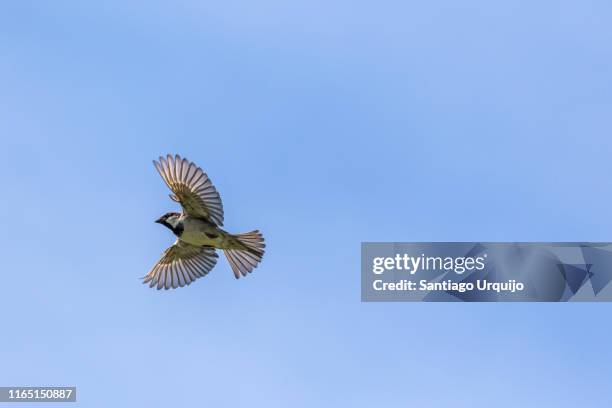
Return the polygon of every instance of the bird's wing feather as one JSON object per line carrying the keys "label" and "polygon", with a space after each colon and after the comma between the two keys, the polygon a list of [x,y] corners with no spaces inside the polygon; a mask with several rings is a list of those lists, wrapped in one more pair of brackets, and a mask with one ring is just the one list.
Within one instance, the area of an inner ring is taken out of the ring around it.
{"label": "bird's wing feather", "polygon": [[149,287],[157,287],[157,289],[166,289],[182,287],[191,283],[198,278],[204,276],[215,266],[218,256],[214,249],[215,248],[195,246],[178,240],[166,250],[159,261],[143,279],[143,283],[149,283]]}
{"label": "bird's wing feather", "polygon": [[176,199],[181,205],[185,213],[189,215],[209,220],[219,226],[223,225],[224,214],[221,199],[219,194],[206,173],[198,166],[184,158],[182,158],[178,155],[174,156],[169,155],[165,158],[160,156],[159,161],[152,161],[165,182],[175,195]]}

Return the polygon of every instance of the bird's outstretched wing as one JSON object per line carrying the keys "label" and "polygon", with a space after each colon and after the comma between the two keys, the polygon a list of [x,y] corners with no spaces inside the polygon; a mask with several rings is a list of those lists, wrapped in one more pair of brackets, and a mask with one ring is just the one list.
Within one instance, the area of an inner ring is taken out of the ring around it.
{"label": "bird's outstretched wing", "polygon": [[166,289],[182,287],[191,283],[198,278],[204,276],[215,266],[218,256],[214,249],[215,248],[195,246],[177,240],[174,244],[167,249],[159,261],[143,279],[143,283],[149,283],[149,287],[157,287],[157,289]]}
{"label": "bird's outstretched wing", "polygon": [[165,182],[174,194],[173,200],[177,201],[181,204],[183,211],[189,215],[209,220],[219,226],[223,226],[223,221],[224,215],[222,203],[218,192],[205,172],[195,164],[177,155],[175,156],[167,155],[167,158],[159,157],[159,162],[152,161]]}

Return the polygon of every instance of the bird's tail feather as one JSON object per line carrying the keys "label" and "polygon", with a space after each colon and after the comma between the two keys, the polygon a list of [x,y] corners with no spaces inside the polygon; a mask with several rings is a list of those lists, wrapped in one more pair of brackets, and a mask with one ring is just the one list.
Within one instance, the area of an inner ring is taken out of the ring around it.
{"label": "bird's tail feather", "polygon": [[235,239],[233,248],[223,249],[237,280],[241,275],[245,276],[249,273],[261,262],[264,252],[265,245],[263,235],[257,230],[246,233],[240,234],[233,236]]}

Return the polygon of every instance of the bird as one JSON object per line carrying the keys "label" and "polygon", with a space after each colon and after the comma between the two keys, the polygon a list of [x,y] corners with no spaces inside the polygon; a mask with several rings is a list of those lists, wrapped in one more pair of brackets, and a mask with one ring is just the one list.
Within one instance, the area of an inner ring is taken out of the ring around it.
{"label": "bird", "polygon": [[264,254],[265,245],[263,235],[257,230],[239,234],[232,234],[222,229],[224,218],[223,205],[219,194],[207,174],[194,163],[179,155],[160,157],[152,162],[171,192],[170,198],[181,205],[182,213],[168,212],[155,221],[171,230],[176,237],[176,241],[166,249],[160,259],[143,278],[143,283],[158,289],[173,289],[189,285],[197,279],[206,275],[214,268],[218,259],[217,249],[223,250],[236,279],[246,275],[259,265]]}

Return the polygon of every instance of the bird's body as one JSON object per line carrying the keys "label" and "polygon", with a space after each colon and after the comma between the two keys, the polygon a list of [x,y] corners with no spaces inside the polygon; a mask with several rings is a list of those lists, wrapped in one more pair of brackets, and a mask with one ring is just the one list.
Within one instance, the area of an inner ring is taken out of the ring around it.
{"label": "bird's body", "polygon": [[205,220],[183,215],[180,220],[183,230],[179,238],[183,241],[193,245],[209,246],[221,249],[229,248],[228,243],[230,234],[211,223]]}
{"label": "bird's body", "polygon": [[180,203],[183,208],[183,213],[169,212],[155,221],[170,229],[177,237],[176,242],[166,250],[161,259],[144,278],[144,283],[166,289],[184,286],[205,275],[214,267],[217,259],[216,249],[223,249],[236,278],[251,272],[261,261],[265,246],[263,236],[257,231],[241,234],[231,234],[219,227],[223,224],[223,210],[220,197],[207,175],[198,166],[177,155],[173,157],[169,155],[165,158],[160,157],[158,162],[154,161],[156,168],[172,192],[171,198]]}
{"label": "bird's body", "polygon": [[219,249],[248,249],[248,247],[242,245],[238,239],[233,235],[218,227],[213,223],[205,219],[191,216],[185,214],[171,213],[177,217],[171,218],[171,222],[162,223],[172,230],[180,241],[191,245],[212,247]]}

